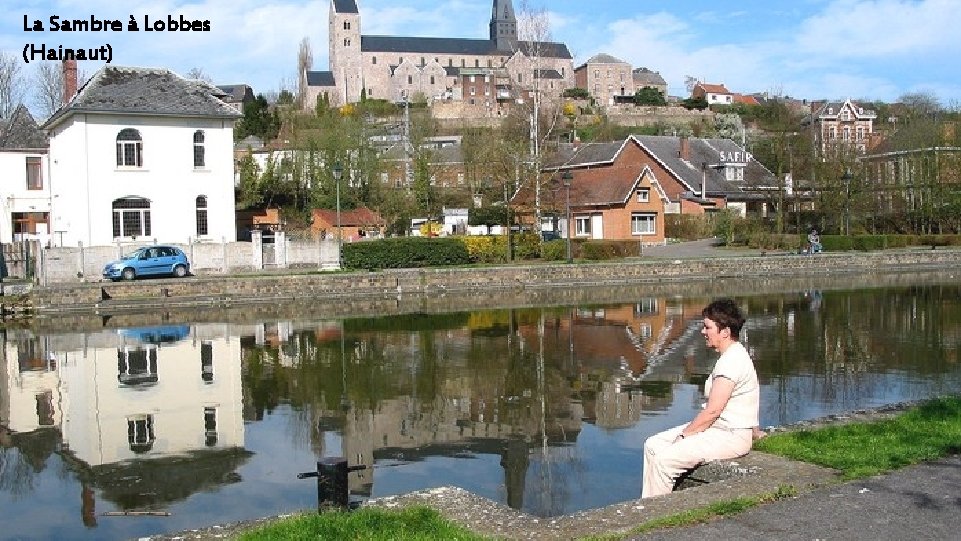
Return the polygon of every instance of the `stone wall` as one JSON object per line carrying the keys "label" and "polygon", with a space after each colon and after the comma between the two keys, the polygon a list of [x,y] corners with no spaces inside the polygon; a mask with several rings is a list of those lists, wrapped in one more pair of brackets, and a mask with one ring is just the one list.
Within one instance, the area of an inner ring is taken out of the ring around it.
{"label": "stone wall", "polygon": [[[277,232],[274,243],[263,244],[261,231],[254,231],[251,242],[208,242],[185,244],[169,244],[183,249],[191,264],[191,273],[198,276],[220,275],[272,269],[301,268],[330,269],[338,267],[337,244],[335,240],[291,241],[281,232]],[[104,264],[131,252],[143,244],[119,244],[108,246],[52,247],[41,250],[38,255],[36,282],[42,286],[71,283],[101,282]]]}
{"label": "stone wall", "polygon": [[894,252],[825,254],[814,256],[793,255],[679,260],[633,260],[610,263],[531,265],[479,268],[446,268],[412,269],[332,274],[273,274],[253,276],[205,277],[91,284],[74,283],[34,288],[29,294],[34,312],[38,314],[72,311],[95,311],[100,314],[129,311],[148,311],[185,309],[193,306],[226,307],[241,305],[279,305],[303,302],[314,304],[345,304],[343,300],[385,299],[390,305],[398,305],[405,299],[423,296],[466,309],[477,296],[479,305],[493,305],[508,289],[527,299],[538,291],[553,291],[561,287],[579,288],[680,282],[730,280],[754,291],[760,282],[784,283],[793,277],[843,273],[864,276],[874,273],[905,270],[948,270],[961,268],[961,250],[906,250]]}

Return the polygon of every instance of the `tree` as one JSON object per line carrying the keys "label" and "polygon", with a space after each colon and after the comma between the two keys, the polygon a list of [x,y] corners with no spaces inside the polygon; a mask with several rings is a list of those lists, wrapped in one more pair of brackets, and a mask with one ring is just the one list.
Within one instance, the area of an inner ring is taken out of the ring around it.
{"label": "tree", "polygon": [[693,109],[702,110],[706,109],[709,105],[704,97],[698,97],[696,98],[689,98],[682,101],[681,104],[684,108],[691,110]]}
{"label": "tree", "polygon": [[296,99],[297,104],[303,108],[307,106],[307,81],[306,76],[308,71],[312,68],[313,62],[313,56],[309,38],[305,37],[300,42],[298,53],[298,86]]}
{"label": "tree", "polygon": [[185,75],[186,78],[205,82],[209,84],[213,84],[213,80],[202,68],[196,67],[192,67]]}
{"label": "tree", "polygon": [[564,97],[578,99],[590,99],[590,94],[587,89],[577,87],[565,89],[562,95]]}
{"label": "tree", "polygon": [[[534,204],[534,217],[535,227],[539,229],[542,218],[541,199],[542,185],[544,180],[541,173],[544,160],[543,150],[547,142],[553,139],[556,128],[563,124],[562,102],[545,102],[541,91],[539,74],[542,70],[551,66],[545,63],[545,56],[552,45],[550,20],[547,12],[542,8],[534,10],[526,0],[522,0],[517,20],[518,26],[518,49],[527,60],[526,72],[530,74],[530,85],[528,89],[532,100],[524,100],[529,126],[529,151],[527,160],[531,165],[529,171],[533,178]],[[520,88],[522,81],[514,81],[514,86]]]}
{"label": "tree", "polygon": [[263,94],[259,94],[253,101],[245,104],[243,113],[244,117],[239,121],[235,130],[235,138],[240,140],[252,134],[266,141],[276,138],[280,127],[280,119],[276,111],[271,111],[266,99]]}
{"label": "tree", "polygon": [[58,110],[63,104],[64,86],[62,69],[60,63],[44,61],[38,64],[34,74],[35,96],[35,104],[41,117],[48,117]]}
{"label": "tree", "polygon": [[293,94],[289,90],[283,89],[285,90],[281,90],[278,96],[277,101],[278,104],[287,105],[291,105],[295,103],[295,98]]}
{"label": "tree", "polygon": [[26,84],[23,77],[21,68],[22,64],[19,58],[4,51],[0,51],[0,118],[5,119],[9,119],[17,107],[21,103],[26,91]]}
{"label": "tree", "polygon": [[634,98],[635,105],[662,106],[667,105],[664,95],[658,90],[652,87],[645,87],[636,91]]}

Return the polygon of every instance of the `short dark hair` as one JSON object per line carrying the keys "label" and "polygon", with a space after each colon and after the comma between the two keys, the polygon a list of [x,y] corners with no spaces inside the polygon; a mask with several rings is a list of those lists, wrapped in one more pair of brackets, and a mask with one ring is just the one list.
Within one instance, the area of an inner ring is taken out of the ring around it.
{"label": "short dark hair", "polygon": [[702,316],[715,322],[718,326],[719,330],[726,328],[730,330],[731,337],[736,340],[745,321],[745,319],[741,311],[733,300],[728,298],[722,298],[712,302],[702,310]]}

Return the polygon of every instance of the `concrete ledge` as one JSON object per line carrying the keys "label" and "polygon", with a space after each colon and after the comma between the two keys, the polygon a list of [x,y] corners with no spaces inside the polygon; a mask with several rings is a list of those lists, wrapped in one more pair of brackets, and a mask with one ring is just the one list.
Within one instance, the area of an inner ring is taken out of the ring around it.
{"label": "concrete ledge", "polygon": [[506,539],[573,539],[591,535],[622,534],[648,521],[703,507],[721,501],[772,494],[782,487],[790,486],[802,493],[837,481],[838,477],[835,471],[808,464],[789,460],[759,452],[753,452],[745,457],[730,461],[718,461],[713,467],[725,477],[711,483],[655,498],[632,500],[594,510],[584,511],[562,516],[542,518],[523,513],[456,487],[443,487],[403,495],[370,500],[366,505],[390,508],[423,505],[431,507],[450,519],[478,533]]}

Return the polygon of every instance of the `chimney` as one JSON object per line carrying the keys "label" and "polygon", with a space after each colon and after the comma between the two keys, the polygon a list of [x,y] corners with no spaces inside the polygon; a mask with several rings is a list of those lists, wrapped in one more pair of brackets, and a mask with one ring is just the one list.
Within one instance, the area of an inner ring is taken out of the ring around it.
{"label": "chimney", "polygon": [[679,144],[678,157],[683,160],[689,161],[690,157],[689,139],[686,135],[682,135],[679,139]]}
{"label": "chimney", "polygon": [[62,65],[63,79],[63,104],[66,105],[77,93],[77,65],[76,60],[70,59],[68,60],[64,60]]}

